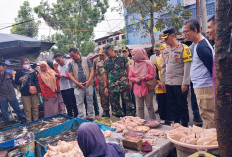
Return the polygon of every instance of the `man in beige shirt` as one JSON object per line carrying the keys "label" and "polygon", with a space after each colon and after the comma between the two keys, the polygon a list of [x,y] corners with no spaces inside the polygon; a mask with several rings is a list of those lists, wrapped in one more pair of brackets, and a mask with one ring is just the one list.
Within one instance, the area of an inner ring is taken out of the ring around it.
{"label": "man in beige shirt", "polygon": [[169,46],[164,50],[163,55],[163,59],[161,71],[161,85],[164,90],[166,87],[167,95],[167,121],[175,122],[176,123],[180,123],[184,126],[188,126],[189,118],[188,108],[187,103],[187,96],[189,88],[190,80],[190,71],[191,63],[192,59],[191,52],[188,46],[185,45],[178,42],[176,38],[175,31],[172,27],[171,29],[165,30],[162,37],[165,41],[165,43]]}

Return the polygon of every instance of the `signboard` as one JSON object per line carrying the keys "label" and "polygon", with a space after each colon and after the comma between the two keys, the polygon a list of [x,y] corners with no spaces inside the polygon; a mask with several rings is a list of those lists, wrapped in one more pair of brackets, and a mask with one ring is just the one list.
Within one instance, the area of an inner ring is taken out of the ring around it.
{"label": "signboard", "polygon": [[196,3],[196,0],[183,0],[183,6],[185,6],[192,5]]}

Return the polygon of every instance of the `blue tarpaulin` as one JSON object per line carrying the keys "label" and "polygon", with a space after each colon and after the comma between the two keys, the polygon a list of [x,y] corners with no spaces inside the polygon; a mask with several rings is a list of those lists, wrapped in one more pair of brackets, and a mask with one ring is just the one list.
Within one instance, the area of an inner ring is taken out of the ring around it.
{"label": "blue tarpaulin", "polygon": [[[31,124],[36,123],[43,120],[44,121],[54,118],[59,117],[63,117],[67,119],[73,119],[70,117],[62,114],[59,114],[49,117],[44,118],[31,122],[20,125],[5,129],[0,130],[0,132],[1,132],[15,128],[17,128],[23,126],[27,126]],[[23,138],[21,137],[13,139],[12,139],[3,143],[0,143],[0,150],[2,150],[14,147],[14,141],[20,138]],[[45,133],[50,132],[49,130],[53,128],[49,128],[49,129],[41,131],[35,132],[34,133],[35,137],[37,136],[41,136],[38,134],[42,133],[43,134],[47,134]],[[66,122],[65,123],[58,125],[58,126],[62,125],[62,128]],[[67,122],[69,122],[68,120]]]}
{"label": "blue tarpaulin", "polygon": [[[34,132],[35,138],[37,140],[40,138],[45,138],[49,136],[54,136],[61,133],[66,130],[70,130],[70,129],[74,128],[84,122],[92,122],[87,120],[79,118],[73,118],[73,119],[70,117],[62,114],[59,114],[41,119],[31,122],[5,129],[1,130],[0,131],[0,132],[23,126],[27,126],[31,124],[36,123],[43,120],[44,121],[54,118],[59,117],[63,117],[71,120],[67,121],[66,122],[48,129],[36,132]],[[0,150],[6,149],[14,147],[14,140],[21,138],[20,136],[19,138],[13,139],[0,144]],[[115,129],[111,128],[111,127],[96,123],[100,128],[100,129],[104,131],[108,130],[115,131]],[[93,123],[95,123],[94,121]]]}
{"label": "blue tarpaulin", "polygon": [[[103,125],[95,122],[92,122],[96,124],[100,127],[101,130],[106,131],[106,130],[115,131],[115,129],[108,126]],[[80,124],[84,122],[91,122],[93,121],[84,120],[86,119],[77,118],[76,119],[78,122]]]}

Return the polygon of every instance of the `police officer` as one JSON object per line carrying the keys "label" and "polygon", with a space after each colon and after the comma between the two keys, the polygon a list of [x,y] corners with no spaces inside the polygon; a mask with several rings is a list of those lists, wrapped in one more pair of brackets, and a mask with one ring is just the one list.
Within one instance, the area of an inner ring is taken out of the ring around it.
{"label": "police officer", "polygon": [[177,41],[175,31],[173,28],[163,31],[162,37],[168,46],[164,51],[163,54],[163,59],[161,71],[161,85],[164,90],[166,87],[167,95],[167,120],[169,121],[173,121],[177,123],[181,123],[184,126],[188,126],[189,118],[188,108],[187,101],[187,97],[189,88],[190,80],[190,70],[192,58],[191,53],[189,47]]}
{"label": "police officer", "polygon": [[109,95],[110,101],[110,103],[112,107],[112,115],[118,117],[122,117],[123,113],[122,109],[120,105],[120,94],[123,99],[126,106],[125,105],[126,111],[126,115],[134,116],[135,114],[135,110],[131,100],[129,84],[128,75],[129,71],[129,67],[127,58],[123,55],[116,53],[115,52],[112,46],[113,45],[106,45],[104,48],[104,52],[108,57],[104,62],[104,77],[105,95]]}

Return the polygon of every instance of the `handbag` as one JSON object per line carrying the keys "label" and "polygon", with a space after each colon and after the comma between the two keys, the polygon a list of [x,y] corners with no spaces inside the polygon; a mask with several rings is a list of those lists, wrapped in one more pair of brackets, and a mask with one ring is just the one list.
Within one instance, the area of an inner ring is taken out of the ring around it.
{"label": "handbag", "polygon": [[146,82],[147,88],[148,88],[148,92],[149,92],[153,91],[158,83],[156,79],[154,78]]}
{"label": "handbag", "polygon": [[30,94],[34,95],[37,94],[37,90],[36,86],[31,86],[31,76],[30,78],[30,83],[29,90]]}

